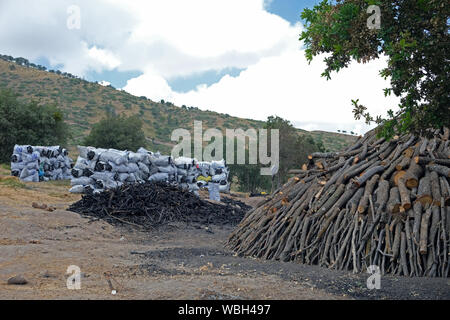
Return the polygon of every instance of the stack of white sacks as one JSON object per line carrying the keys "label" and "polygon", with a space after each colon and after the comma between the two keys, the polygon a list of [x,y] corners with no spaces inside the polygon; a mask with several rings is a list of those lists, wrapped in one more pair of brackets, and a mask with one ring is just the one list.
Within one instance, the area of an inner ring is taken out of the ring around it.
{"label": "stack of white sacks", "polygon": [[220,190],[224,192],[229,191],[228,176],[229,172],[224,160],[207,163],[199,162],[195,159],[182,157],[174,159],[170,157],[141,148],[136,152],[78,146],[80,156],[79,156],[72,170],[72,176],[70,193],[83,193],[90,189],[95,193],[105,190],[118,187],[125,183],[131,183],[149,181],[164,181],[170,183],[175,183],[195,193],[202,187],[206,187],[210,184],[217,185]]}
{"label": "stack of white sacks", "polygon": [[60,146],[52,146],[48,147],[24,145],[14,145],[13,154],[11,157],[11,174],[18,177],[25,182],[34,182],[54,180],[67,180],[72,178],[71,173],[71,169],[73,162],[68,156],[68,151]]}

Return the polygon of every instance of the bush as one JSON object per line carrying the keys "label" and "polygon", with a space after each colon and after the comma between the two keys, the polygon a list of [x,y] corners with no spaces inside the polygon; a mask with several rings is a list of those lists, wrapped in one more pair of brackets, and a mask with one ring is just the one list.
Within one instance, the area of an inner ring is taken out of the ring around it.
{"label": "bush", "polygon": [[111,114],[107,114],[106,118],[95,124],[94,125],[89,135],[85,138],[83,143],[88,146],[93,146],[99,148],[112,148],[122,150],[128,150],[135,151],[140,147],[146,146],[146,141],[144,133],[142,129],[142,121],[136,116],[127,117],[123,116],[116,116]]}
{"label": "bush", "polygon": [[53,105],[48,105],[40,106],[37,102],[33,101],[28,103],[18,101],[16,94],[9,90],[0,90],[0,162],[9,162],[12,151],[15,144],[46,145],[64,145],[69,137],[69,131],[68,126],[64,121],[63,113],[60,109]]}

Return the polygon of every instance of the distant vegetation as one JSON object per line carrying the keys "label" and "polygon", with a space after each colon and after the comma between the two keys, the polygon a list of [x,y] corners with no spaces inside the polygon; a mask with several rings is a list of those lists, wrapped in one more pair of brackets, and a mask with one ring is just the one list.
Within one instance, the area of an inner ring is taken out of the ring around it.
{"label": "distant vegetation", "polygon": [[0,162],[8,162],[15,144],[46,145],[66,145],[69,134],[68,125],[64,122],[63,113],[56,105],[38,105],[36,101],[28,102],[22,102],[18,100],[16,95],[9,90],[0,90]]}
{"label": "distant vegetation", "polygon": [[[274,178],[274,187],[277,188],[286,182],[289,177],[288,170],[296,168],[301,168],[302,164],[307,162],[307,156],[314,152],[324,152],[325,150],[321,141],[317,142],[309,135],[298,135],[297,131],[289,121],[276,116],[269,116],[264,126],[265,129],[268,129],[268,135],[270,138],[272,129],[279,129],[279,169],[277,174]],[[270,191],[272,186],[271,176],[260,176],[261,165],[255,165],[247,164],[245,165],[230,165],[230,175],[237,178],[239,191],[248,192]],[[268,145],[270,152],[270,141]]]}
{"label": "distant vegetation", "polygon": [[[63,112],[66,122],[70,124],[73,135],[68,142],[68,148],[75,152],[75,146],[83,143],[83,139],[88,135],[93,124],[101,120],[107,112],[118,115],[123,114],[127,116],[138,115],[143,123],[142,128],[148,141],[148,146],[150,150],[169,153],[175,143],[170,140],[170,134],[176,128],[184,128],[192,131],[194,119],[203,121],[204,131],[208,128],[217,128],[223,130],[227,128],[241,128],[245,130],[249,128],[261,128],[265,125],[263,121],[238,118],[226,114],[209,111],[203,111],[194,106],[186,106],[178,107],[167,101],[155,102],[145,97],[136,97],[124,91],[116,90],[111,86],[104,86],[84,80],[65,72],[51,72],[45,71],[45,67],[34,65],[23,58],[15,58],[8,56],[0,55],[0,87],[9,88],[18,94],[20,99],[24,101],[35,100],[42,104],[57,104]],[[355,137],[348,135],[318,131],[310,132],[297,129],[298,134],[312,137],[315,142],[322,141],[326,150],[333,151],[338,151],[354,142]]]}

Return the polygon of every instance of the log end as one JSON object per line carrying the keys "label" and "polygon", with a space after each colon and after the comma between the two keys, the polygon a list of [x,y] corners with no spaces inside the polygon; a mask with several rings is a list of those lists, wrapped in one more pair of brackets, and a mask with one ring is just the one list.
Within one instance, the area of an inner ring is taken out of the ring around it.
{"label": "log end", "polygon": [[405,210],[405,212],[409,210],[409,208],[410,210],[412,206],[411,203],[405,203],[401,206],[403,210],[404,212]]}
{"label": "log end", "polygon": [[418,187],[418,179],[414,178],[410,178],[405,181],[406,188],[407,186],[410,189]]}
{"label": "log end", "polygon": [[428,203],[428,205],[432,204],[433,200],[431,196],[429,195],[423,195],[419,197],[418,196],[417,201],[421,203],[424,208]]}

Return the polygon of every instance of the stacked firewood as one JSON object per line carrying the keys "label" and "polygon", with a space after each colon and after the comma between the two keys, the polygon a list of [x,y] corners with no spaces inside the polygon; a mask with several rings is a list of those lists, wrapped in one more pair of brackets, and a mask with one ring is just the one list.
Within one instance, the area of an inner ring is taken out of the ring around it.
{"label": "stacked firewood", "polygon": [[450,221],[450,167],[449,128],[432,131],[430,139],[411,135],[397,136],[389,141],[377,137],[374,130],[359,138],[355,144],[342,153],[315,153],[309,156],[309,163],[303,165],[302,170],[295,170],[296,176],[256,207],[250,211],[229,238],[227,246],[241,255],[277,260],[298,262],[357,272],[366,272],[369,266],[379,267],[382,274],[393,274],[411,276],[449,277]]}

